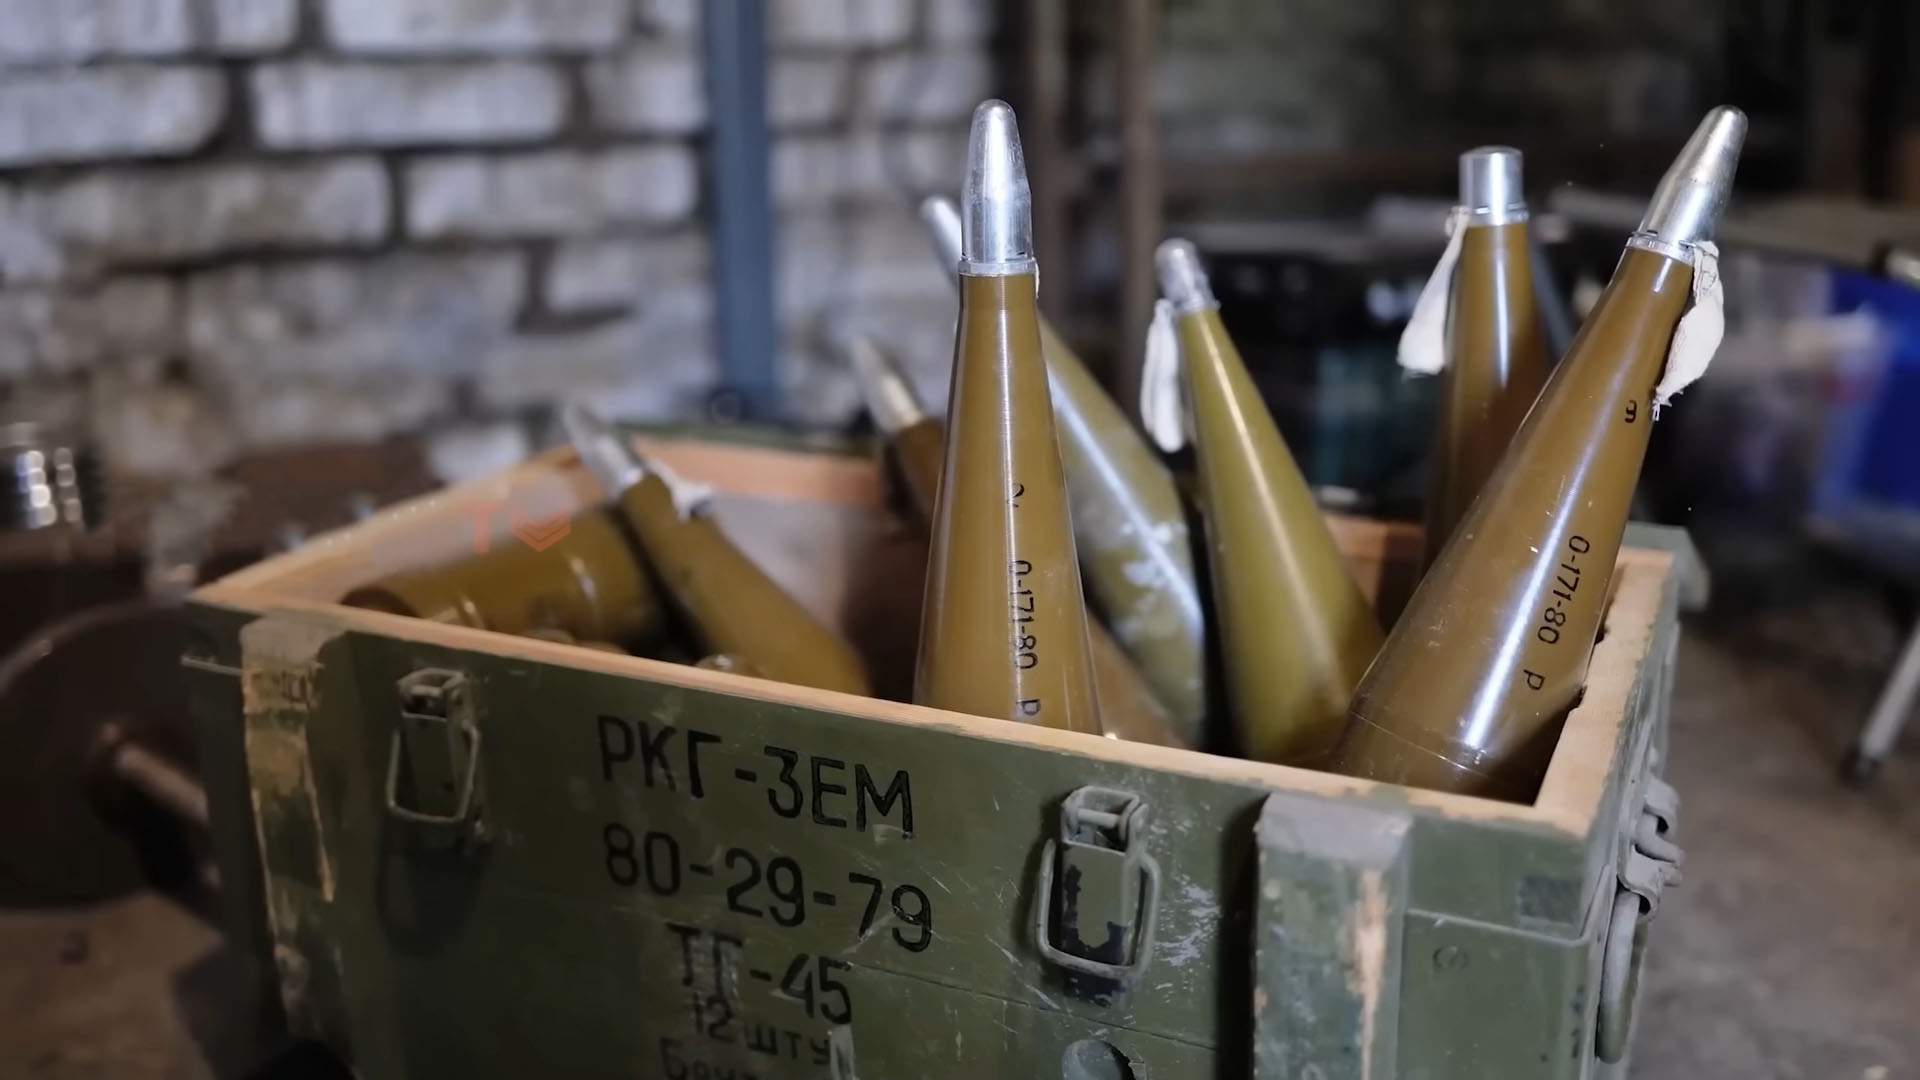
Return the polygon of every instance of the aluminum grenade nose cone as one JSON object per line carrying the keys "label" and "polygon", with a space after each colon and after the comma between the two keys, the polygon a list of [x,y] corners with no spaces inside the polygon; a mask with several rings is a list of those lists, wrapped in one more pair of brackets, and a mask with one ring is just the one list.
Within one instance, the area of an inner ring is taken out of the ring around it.
{"label": "aluminum grenade nose cone", "polygon": [[1502,146],[1487,146],[1473,149],[1461,155],[1459,161],[1460,205],[1467,209],[1473,224],[1505,224],[1525,220],[1527,212],[1523,184],[1523,156],[1519,150]]}
{"label": "aluminum grenade nose cone", "polygon": [[962,257],[962,226],[958,207],[952,199],[945,196],[933,195],[924,199],[920,205],[920,217],[925,231],[944,270],[951,275],[957,274]]}
{"label": "aluminum grenade nose cone", "polygon": [[1715,108],[1705,117],[1659,183],[1636,235],[1651,237],[1667,245],[1682,246],[1711,238],[1730,193],[1747,126],[1747,116],[1737,108],[1723,106]]}
{"label": "aluminum grenade nose cone", "polygon": [[587,406],[571,402],[562,410],[561,421],[569,439],[583,463],[608,494],[617,494],[640,480],[645,475],[645,469],[639,457],[614,427]]}
{"label": "aluminum grenade nose cone", "polygon": [[884,434],[891,436],[926,419],[927,415],[897,364],[869,338],[858,335],[847,344],[847,352],[849,365],[861,390],[868,411],[877,429]]}
{"label": "aluminum grenade nose cone", "polygon": [[962,228],[961,253],[969,274],[1011,274],[1031,272],[1034,268],[1030,190],[1013,110],[1004,101],[990,100],[977,107],[972,118],[960,211]]}
{"label": "aluminum grenade nose cone", "polygon": [[1173,238],[1163,241],[1155,250],[1155,264],[1163,295],[1182,312],[1196,311],[1216,306],[1208,278],[1196,248],[1189,240]]}

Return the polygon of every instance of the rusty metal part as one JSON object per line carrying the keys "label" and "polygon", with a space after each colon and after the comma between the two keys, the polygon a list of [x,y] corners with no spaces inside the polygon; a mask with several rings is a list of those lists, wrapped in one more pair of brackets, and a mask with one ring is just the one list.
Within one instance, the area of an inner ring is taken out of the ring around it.
{"label": "rusty metal part", "polygon": [[[204,811],[194,807],[189,787],[195,740],[179,666],[184,634],[178,608],[134,601],[90,608],[37,631],[0,663],[0,903],[79,904],[119,896],[151,884],[185,883],[197,873],[203,851]],[[152,792],[126,780],[158,777],[163,762],[168,771]],[[124,758],[116,751],[124,745],[139,748]]]}
{"label": "rusty metal part", "polygon": [[202,832],[210,826],[206,791],[195,776],[166,756],[111,727],[103,736],[103,743],[110,748],[104,753],[105,769],[112,778],[143,794],[184,823]]}

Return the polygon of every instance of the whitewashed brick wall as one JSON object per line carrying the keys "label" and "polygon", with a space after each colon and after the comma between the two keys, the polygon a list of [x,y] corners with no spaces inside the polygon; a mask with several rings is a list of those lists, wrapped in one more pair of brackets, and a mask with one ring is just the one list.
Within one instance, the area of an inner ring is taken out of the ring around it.
{"label": "whitewashed brick wall", "polygon": [[[590,397],[615,414],[641,419],[694,412],[715,380],[702,148],[709,112],[700,60],[700,0],[0,0],[0,413],[90,422],[121,464],[165,473],[210,468],[263,444],[380,435]],[[914,221],[917,196],[957,186],[967,111],[980,98],[1004,91],[989,60],[992,0],[768,0],[782,365],[799,419],[844,422],[858,406],[833,346],[849,332],[868,329],[895,346],[931,395],[943,394],[953,301]]]}

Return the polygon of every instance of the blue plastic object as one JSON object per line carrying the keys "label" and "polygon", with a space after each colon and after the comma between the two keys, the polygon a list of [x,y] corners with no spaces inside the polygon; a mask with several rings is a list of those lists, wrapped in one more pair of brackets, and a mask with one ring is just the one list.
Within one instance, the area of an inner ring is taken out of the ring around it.
{"label": "blue plastic object", "polygon": [[1920,511],[1920,293],[1896,282],[1854,271],[1835,270],[1831,272],[1831,310],[1837,314],[1867,310],[1879,319],[1889,341],[1883,372],[1864,398],[1840,402],[1841,415],[1832,417],[1833,440],[1829,442],[1815,501],[1816,512],[1838,512],[1853,504],[1868,503]]}

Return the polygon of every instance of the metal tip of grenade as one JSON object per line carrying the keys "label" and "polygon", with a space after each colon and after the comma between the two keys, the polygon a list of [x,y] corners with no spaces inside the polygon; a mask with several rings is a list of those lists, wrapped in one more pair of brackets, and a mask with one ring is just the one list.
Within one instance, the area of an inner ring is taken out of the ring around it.
{"label": "metal tip of grenade", "polygon": [[1502,146],[1482,146],[1463,153],[1459,160],[1460,203],[1474,218],[1476,224],[1502,224],[1512,220],[1521,220],[1526,211],[1523,183],[1523,155],[1518,149]]}
{"label": "metal tip of grenade", "polygon": [[1004,101],[988,100],[975,109],[972,121],[960,210],[962,228],[961,253],[967,272],[974,274],[1006,274],[1029,273],[1034,269],[1030,191],[1013,110]]}
{"label": "metal tip of grenade", "polygon": [[561,414],[561,422],[570,442],[584,465],[609,494],[617,494],[640,480],[646,471],[639,456],[613,426],[586,405],[576,402],[565,405]]}
{"label": "metal tip of grenade", "polygon": [[1654,238],[1666,245],[1681,247],[1711,238],[1729,196],[1748,123],[1745,114],[1735,107],[1723,106],[1713,109],[1698,126],[1657,187],[1636,235]]}
{"label": "metal tip of grenade", "polygon": [[1175,238],[1163,241],[1155,251],[1155,265],[1163,294],[1179,311],[1188,312],[1217,306],[1207,275],[1197,250],[1189,240]]}
{"label": "metal tip of grenade", "polygon": [[861,390],[867,409],[875,425],[883,434],[891,436],[928,418],[927,414],[898,365],[868,337],[856,336],[846,346],[849,365]]}
{"label": "metal tip of grenade", "polygon": [[925,231],[944,270],[950,275],[957,274],[962,257],[961,220],[957,205],[950,197],[934,195],[924,199],[920,205],[920,217]]}

